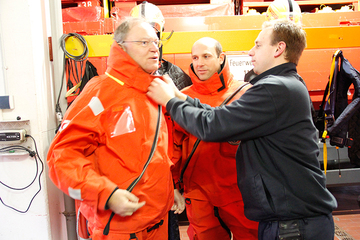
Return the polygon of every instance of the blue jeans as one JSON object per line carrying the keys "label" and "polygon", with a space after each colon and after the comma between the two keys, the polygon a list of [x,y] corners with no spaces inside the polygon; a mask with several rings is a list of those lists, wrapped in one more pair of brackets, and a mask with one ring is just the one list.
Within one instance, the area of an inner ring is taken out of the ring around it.
{"label": "blue jeans", "polygon": [[[314,217],[298,219],[299,230],[301,236],[299,237],[294,236],[293,238],[287,238],[294,240],[334,240],[334,224],[332,214],[322,215]],[[259,223],[258,234],[258,240],[279,240],[279,221],[262,221]]]}

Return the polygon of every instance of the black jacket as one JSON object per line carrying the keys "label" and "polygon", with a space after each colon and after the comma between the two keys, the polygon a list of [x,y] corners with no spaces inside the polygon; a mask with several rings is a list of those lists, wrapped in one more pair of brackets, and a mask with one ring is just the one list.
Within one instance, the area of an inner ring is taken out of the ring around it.
{"label": "black jacket", "polygon": [[206,141],[218,141],[241,140],[236,157],[237,162],[238,184],[242,194],[245,206],[245,214],[249,219],[257,221],[283,220],[307,217],[331,213],[333,209],[337,207],[336,198],[325,188],[325,176],[321,170],[317,157],[319,153],[317,141],[316,129],[312,121],[309,94],[297,73],[295,63],[286,63],[271,69],[257,76],[250,81],[253,85],[242,97],[231,104],[222,108],[212,108],[201,103],[196,99],[188,98],[185,102],[174,98],[170,100],[166,107],[171,116],[179,125],[199,138]]}

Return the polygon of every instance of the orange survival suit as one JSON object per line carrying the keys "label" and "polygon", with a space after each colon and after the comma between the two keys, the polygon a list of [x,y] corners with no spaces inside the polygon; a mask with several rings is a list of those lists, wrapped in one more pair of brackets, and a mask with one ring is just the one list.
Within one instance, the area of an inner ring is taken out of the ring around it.
{"label": "orange survival suit", "polygon": [[[220,215],[220,218],[232,232],[235,239],[257,239],[257,223],[249,220],[244,215],[242,197],[237,185],[237,179],[235,155],[238,145],[225,142],[208,142],[200,141],[198,146],[187,166],[183,176],[184,196],[186,199],[186,206],[187,214],[190,224],[188,231],[191,240],[196,239],[216,240],[221,239],[230,239],[228,234],[220,224],[219,219],[215,219],[214,212]],[[193,85],[183,89],[183,93],[193,98],[198,98],[202,102],[214,107],[218,106],[240,86],[245,82],[234,80],[229,68],[226,58],[219,73],[215,73],[209,80],[201,81],[195,74],[191,63],[189,71]],[[174,155],[172,160],[176,165],[173,171],[175,181],[177,181],[184,166],[186,160],[192,150],[197,138],[183,130],[179,125],[175,124],[174,129]],[[251,85],[247,85],[232,99],[234,100],[240,97]]]}
{"label": "orange survival suit", "polygon": [[[158,106],[147,98],[146,94],[148,86],[154,77],[147,73],[126,53],[114,41],[108,59],[108,67],[105,74],[94,78],[89,81],[83,91],[76,99],[67,111],[61,126],[50,147],[47,160],[49,167],[50,178],[61,190],[80,203],[80,210],[87,220],[90,234],[93,239],[104,239],[103,230],[108,221],[112,210],[107,210],[106,204],[113,191],[117,188],[126,189],[141,173],[150,153],[155,133],[158,114]],[[110,231],[106,239],[118,239],[117,233],[134,233],[148,229],[157,224],[166,217],[173,203],[173,182],[170,170],[171,162],[168,156],[168,132],[164,116],[161,114],[161,127],[156,150],[152,159],[141,179],[131,192],[139,198],[139,202],[146,201],[146,205],[137,210],[132,216],[124,217],[115,214],[110,225]]]}

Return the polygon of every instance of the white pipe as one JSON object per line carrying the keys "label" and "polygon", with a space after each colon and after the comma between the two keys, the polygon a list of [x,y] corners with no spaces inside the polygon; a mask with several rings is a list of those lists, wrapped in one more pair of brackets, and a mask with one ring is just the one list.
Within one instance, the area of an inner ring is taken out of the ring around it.
{"label": "white pipe", "polygon": [[[60,40],[63,33],[61,2],[61,0],[49,0],[50,14],[52,46],[53,54],[53,68],[54,90],[54,95],[57,98],[61,85],[61,81],[65,81],[62,78],[63,70],[63,58],[64,54],[60,47]],[[68,240],[77,240],[76,227],[76,221],[75,204],[74,200],[65,194],[64,195],[64,204],[65,210],[63,214],[66,218],[66,224]],[[60,98],[60,103],[61,109],[66,109],[67,104],[66,97]],[[66,91],[66,84],[64,84],[63,87],[64,88],[62,92],[65,93]],[[56,118],[56,114],[54,110],[54,121]],[[55,105],[56,98],[54,102]]]}
{"label": "white pipe", "polygon": [[64,194],[64,198],[65,212],[63,212],[64,216],[66,217],[66,221],[67,229],[68,240],[77,240],[76,225],[76,217],[75,204],[74,199],[70,198],[68,195]]}
{"label": "white pipe", "polygon": [[5,67],[4,62],[3,64],[2,49],[2,42],[1,38],[2,34],[3,34],[1,28],[1,24],[0,26],[0,96],[2,95],[6,95],[7,91],[6,93],[5,75],[4,71]]}

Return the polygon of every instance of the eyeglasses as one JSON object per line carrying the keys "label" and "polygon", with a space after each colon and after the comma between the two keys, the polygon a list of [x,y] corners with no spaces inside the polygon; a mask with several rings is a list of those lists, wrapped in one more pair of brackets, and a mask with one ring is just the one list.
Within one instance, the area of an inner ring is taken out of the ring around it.
{"label": "eyeglasses", "polygon": [[159,49],[163,45],[160,40],[156,39],[158,40],[152,40],[154,41],[149,40],[135,41],[122,41],[121,44],[126,43],[137,43],[137,44],[142,46],[143,47],[149,47],[151,43],[154,43]]}

